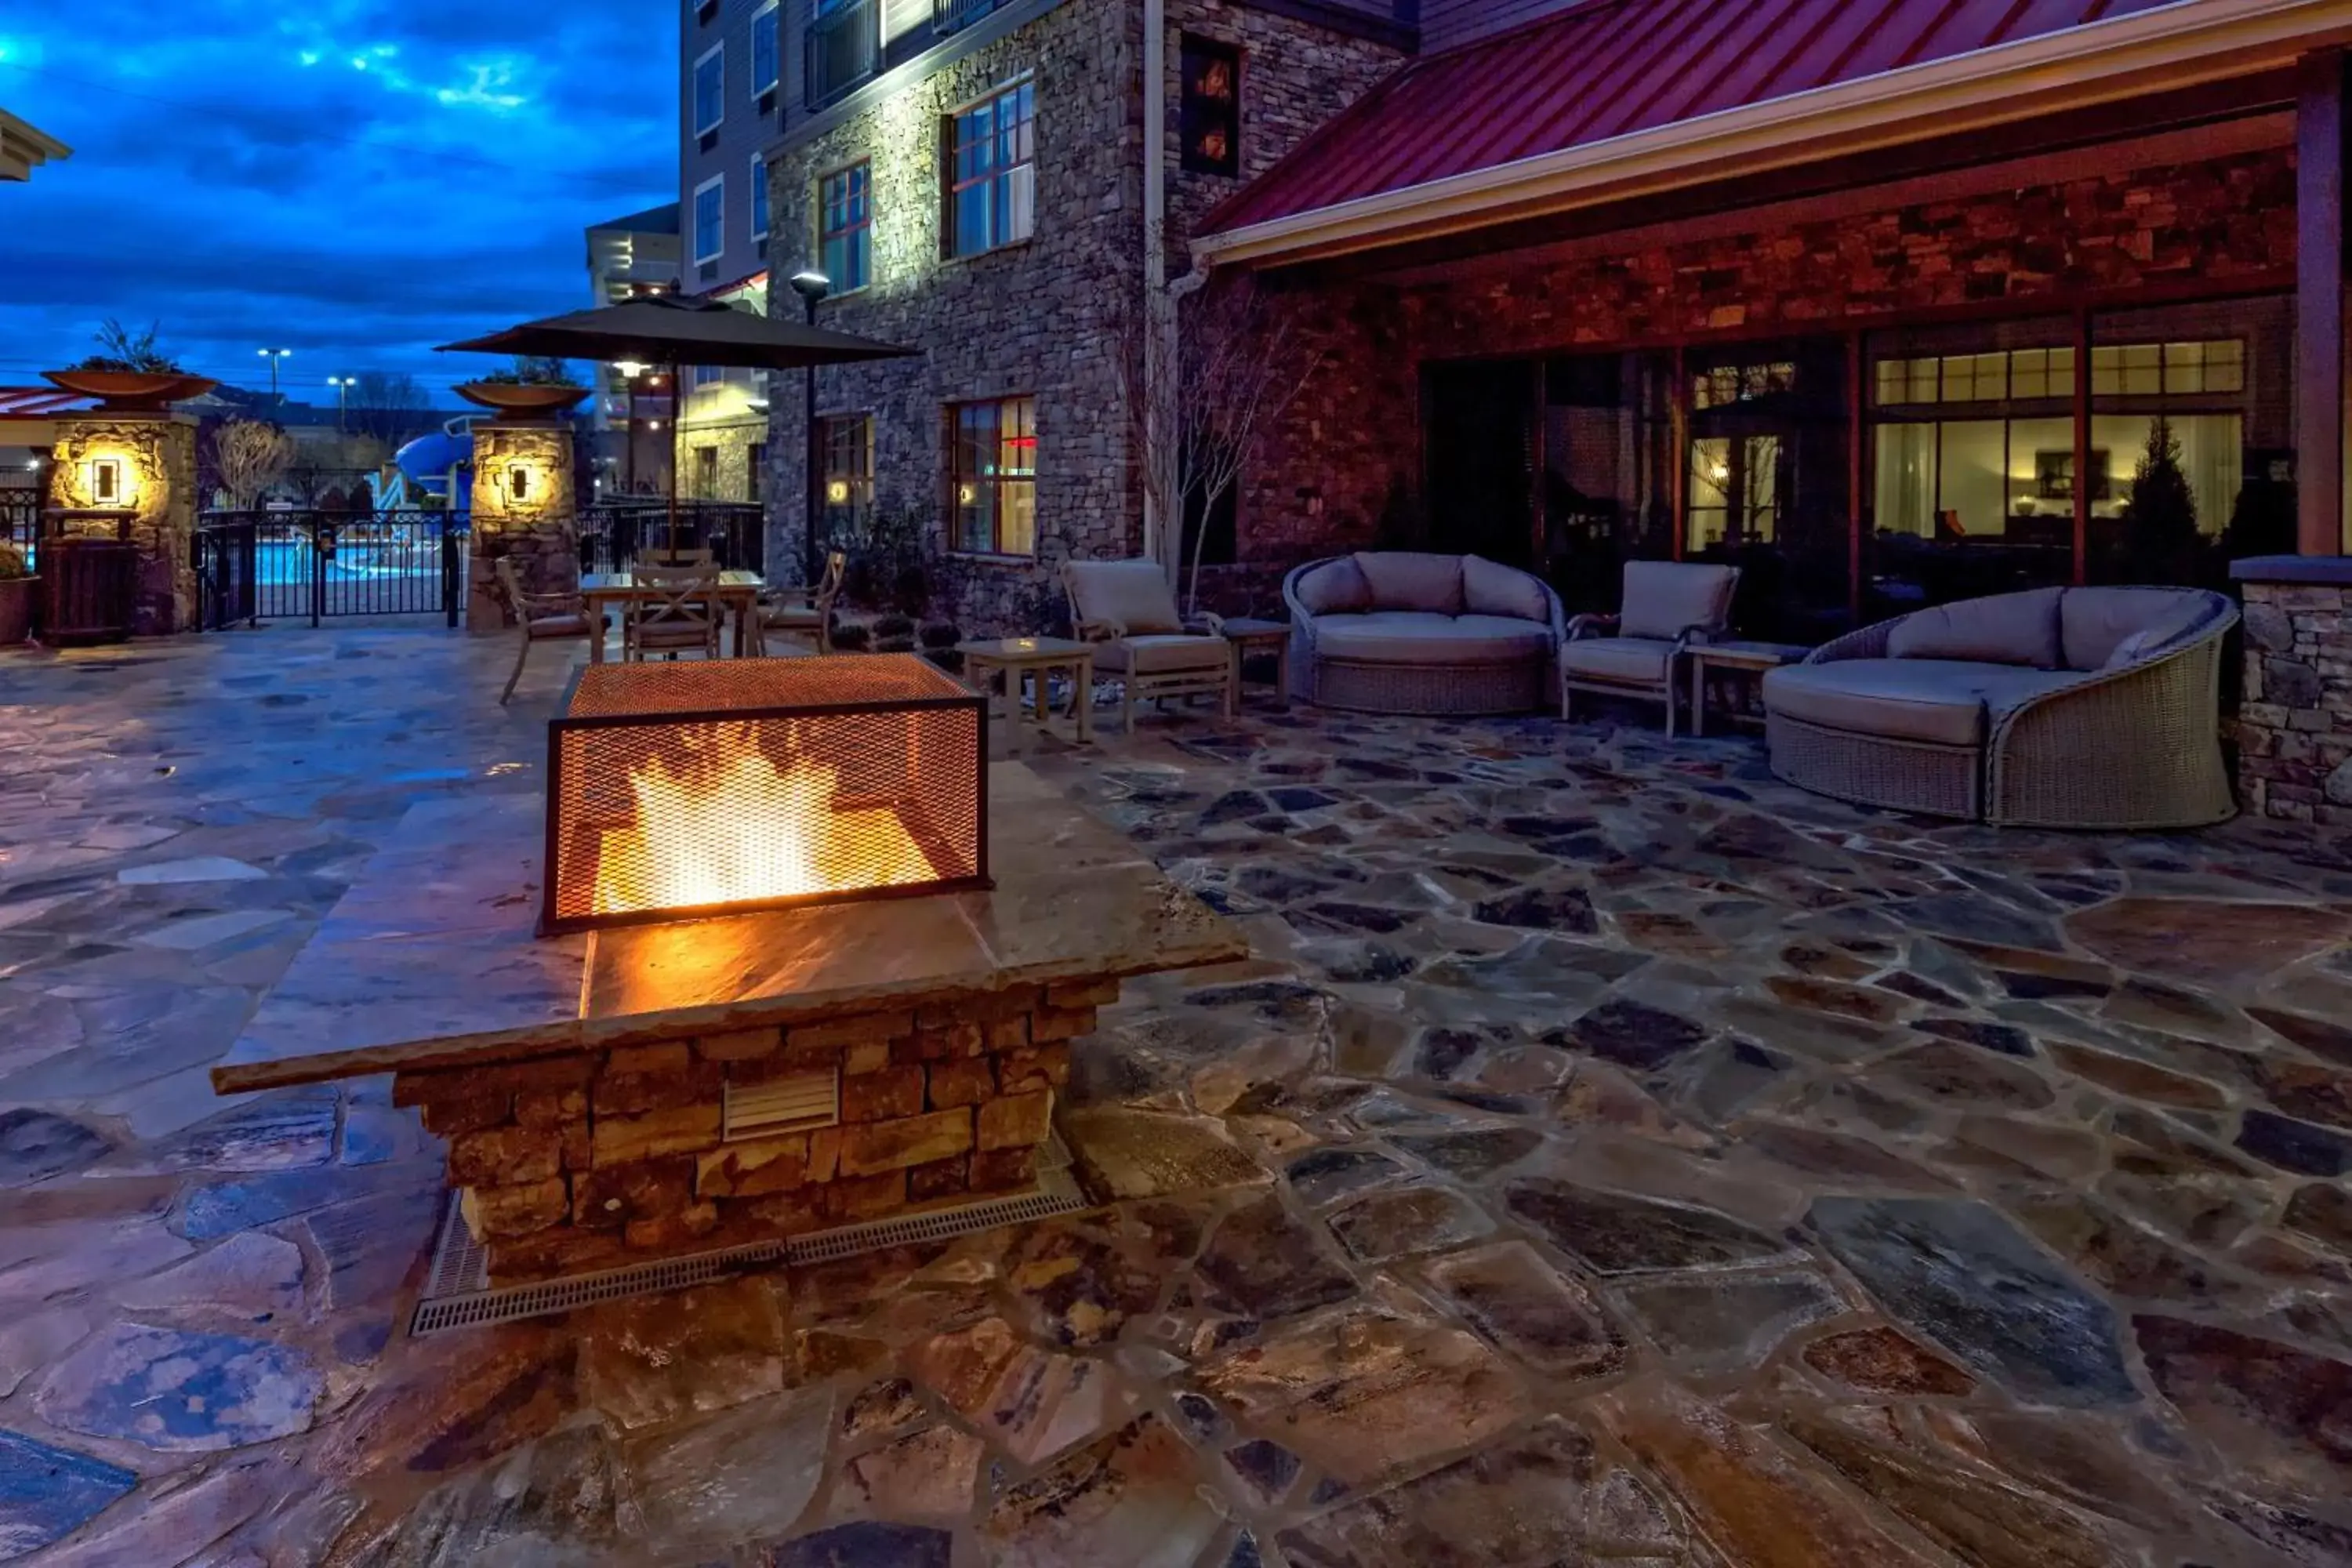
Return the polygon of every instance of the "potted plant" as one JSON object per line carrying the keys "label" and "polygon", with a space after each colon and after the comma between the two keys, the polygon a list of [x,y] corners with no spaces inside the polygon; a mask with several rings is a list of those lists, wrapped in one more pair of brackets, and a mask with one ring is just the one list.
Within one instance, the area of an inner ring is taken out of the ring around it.
{"label": "potted plant", "polygon": [[24,551],[13,542],[0,541],[0,647],[23,643],[30,635],[34,596],[39,579],[31,573]]}
{"label": "potted plant", "polygon": [[158,327],[152,325],[142,332],[133,333],[118,321],[110,319],[96,336],[100,350],[68,369],[41,372],[44,378],[62,389],[100,399],[106,410],[130,412],[162,412],[174,401],[201,395],[218,384],[211,378],[190,374],[157,344]]}
{"label": "potted plant", "polygon": [[494,410],[500,421],[514,422],[550,418],[577,405],[591,390],[573,376],[562,359],[518,356],[508,368],[456,387],[457,393],[476,405]]}

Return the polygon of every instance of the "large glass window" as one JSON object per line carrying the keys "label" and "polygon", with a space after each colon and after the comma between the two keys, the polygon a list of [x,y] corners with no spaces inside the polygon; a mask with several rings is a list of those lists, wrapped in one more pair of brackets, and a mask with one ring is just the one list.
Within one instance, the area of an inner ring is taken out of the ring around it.
{"label": "large glass window", "polygon": [[755,97],[772,90],[778,85],[781,63],[779,0],[769,0],[753,17],[751,31],[751,90]]}
{"label": "large glass window", "polygon": [[768,170],[763,155],[754,154],[751,163],[750,227],[751,239],[756,242],[769,238],[771,224],[771,203]]}
{"label": "large glass window", "polygon": [[966,552],[1027,555],[1035,548],[1035,435],[1034,397],[1019,397],[951,405],[949,410],[951,497],[954,548]]}
{"label": "large glass window", "polygon": [[1820,641],[1847,613],[1851,503],[1847,347],[1842,339],[1822,337],[1685,354],[1688,440],[1685,455],[1685,557],[1730,562],[1742,567],[1741,623],[1753,633],[1796,641]]}
{"label": "large glass window", "polygon": [[945,231],[949,256],[967,256],[1028,239],[1034,228],[1034,83],[1024,80],[957,113],[950,120]]}
{"label": "large glass window", "polygon": [[1673,357],[1667,353],[1574,356],[1547,365],[1543,484],[1544,568],[1573,612],[1613,613],[1619,606],[1623,560],[1670,556],[1675,523],[1672,512],[1673,425],[1670,410]]}
{"label": "large glass window", "polygon": [[698,136],[706,135],[716,130],[723,121],[725,106],[724,78],[724,47],[723,44],[714,47],[698,58],[693,68],[692,103],[695,132]]}
{"label": "large glass window", "polygon": [[870,514],[873,499],[873,421],[869,414],[825,416],[820,423],[822,521],[827,540],[842,537],[845,531],[863,522]]}
{"label": "large glass window", "polygon": [[716,261],[724,250],[724,180],[721,174],[701,184],[695,190],[693,203],[693,239],[696,262]]}
{"label": "large glass window", "polygon": [[821,266],[835,294],[865,288],[870,280],[870,164],[862,162],[823,177],[819,188]]}

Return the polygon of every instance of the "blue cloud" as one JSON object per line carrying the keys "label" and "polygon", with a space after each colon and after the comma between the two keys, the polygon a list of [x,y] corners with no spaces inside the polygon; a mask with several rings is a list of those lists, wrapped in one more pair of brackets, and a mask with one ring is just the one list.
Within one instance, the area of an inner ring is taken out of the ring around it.
{"label": "blue cloud", "polygon": [[164,8],[145,0],[34,0],[0,16],[0,104],[75,148],[21,185],[0,186],[0,385],[81,357],[104,319],[161,322],[163,342],[194,371],[253,384],[262,343],[295,349],[283,372],[293,395],[323,395],[326,376],[368,370],[411,372],[438,389],[481,367],[430,346],[590,302],[582,229],[676,195],[676,8],[633,0],[577,0],[566,6],[484,5],[480,0],[310,0],[296,11],[275,0],[195,0]]}

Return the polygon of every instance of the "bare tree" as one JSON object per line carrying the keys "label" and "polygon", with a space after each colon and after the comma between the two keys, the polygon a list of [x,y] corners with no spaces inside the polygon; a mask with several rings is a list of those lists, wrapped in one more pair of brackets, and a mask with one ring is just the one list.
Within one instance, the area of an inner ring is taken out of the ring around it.
{"label": "bare tree", "polygon": [[[1274,320],[1246,276],[1221,281],[1188,298],[1151,300],[1140,315],[1130,314],[1121,358],[1136,462],[1159,526],[1146,548],[1165,564],[1171,585],[1180,584],[1190,563],[1187,611],[1197,608],[1201,567],[1210,516],[1239,480],[1255,438],[1296,400],[1319,363],[1319,355],[1305,351],[1287,326]],[[1160,353],[1161,374],[1150,374],[1143,334],[1157,331],[1163,344],[1175,336],[1174,352]],[[1173,333],[1167,312],[1181,312]],[[1187,518],[1198,521],[1187,537]]]}
{"label": "bare tree", "polygon": [[296,456],[293,439],[274,424],[242,418],[229,420],[212,434],[213,467],[234,510],[254,509],[264,493],[290,471]]}
{"label": "bare tree", "polygon": [[355,376],[346,393],[350,430],[393,447],[422,422],[419,416],[432,405],[430,396],[421,383],[413,374],[367,371]]}

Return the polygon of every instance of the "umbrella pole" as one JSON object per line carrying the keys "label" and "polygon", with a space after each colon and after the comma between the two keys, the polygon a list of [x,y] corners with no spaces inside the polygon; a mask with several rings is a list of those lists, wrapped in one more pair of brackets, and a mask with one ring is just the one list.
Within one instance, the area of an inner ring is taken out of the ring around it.
{"label": "umbrella pole", "polygon": [[666,551],[674,552],[677,549],[676,535],[678,512],[678,424],[684,403],[684,390],[681,379],[679,359],[673,353],[669,366],[670,372],[672,418],[670,426],[671,458],[668,465],[669,478],[667,528],[665,544]]}

